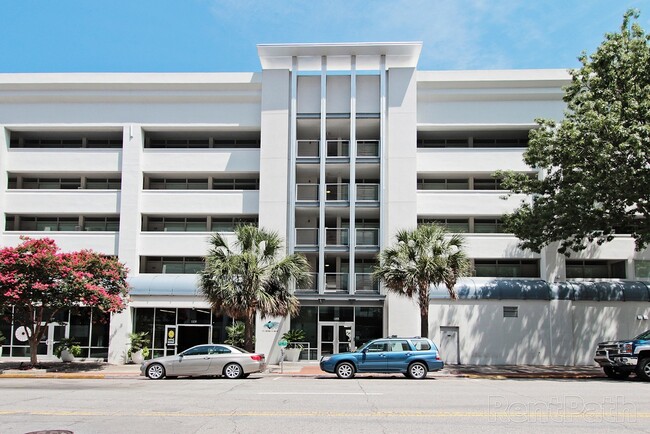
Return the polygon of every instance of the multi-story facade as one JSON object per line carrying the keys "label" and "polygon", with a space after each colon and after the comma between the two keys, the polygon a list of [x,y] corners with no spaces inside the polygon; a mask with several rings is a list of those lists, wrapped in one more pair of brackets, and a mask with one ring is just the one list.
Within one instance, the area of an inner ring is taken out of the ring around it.
{"label": "multi-story facade", "polygon": [[[390,244],[396,231],[434,220],[465,234],[475,271],[472,297],[456,302],[434,297],[431,307],[430,336],[443,341],[452,362],[588,363],[590,355],[573,343],[583,322],[602,335],[601,326],[630,332],[647,327],[648,288],[640,282],[634,297],[626,286],[600,305],[572,290],[570,297],[548,283],[588,278],[642,280],[650,278],[650,253],[634,251],[633,241],[625,236],[567,259],[550,247],[539,255],[518,249],[515,236],[502,232],[501,215],[514,209],[524,197],[507,197],[492,174],[501,168],[541,176],[521,160],[535,118],[563,118],[562,86],[570,80],[565,70],[455,71],[417,71],[420,43],[260,45],[261,73],[147,74],[0,74],[0,220],[2,245],[17,245],[20,235],[52,237],[64,251],[88,248],[117,257],[130,268],[132,290],[128,309],[103,324],[73,311],[52,327],[40,350],[51,355],[53,341],[65,334],[81,339],[86,357],[101,357],[117,363],[125,361],[129,331],[150,331],[154,355],[170,354],[198,343],[223,341],[230,319],[216,314],[201,296],[195,279],[213,231],[230,234],[237,223],[253,223],[281,234],[288,252],[304,253],[312,268],[313,284],[294,288],[302,307],[298,318],[257,319],[256,348],[277,359],[277,340],[290,326],[307,331],[304,359],[346,350],[371,338],[389,334],[415,335],[419,330],[419,312],[413,301],[388,294],[369,277],[380,249]],[[1,329],[13,339],[5,345],[4,356],[24,356],[27,350],[9,322]],[[480,291],[497,282],[509,282],[516,290],[495,297]],[[515,340],[535,339],[526,355],[508,350]],[[493,345],[492,352],[478,348],[479,339]],[[178,335],[174,341],[165,339],[171,329]],[[571,348],[556,352],[559,342]]]}

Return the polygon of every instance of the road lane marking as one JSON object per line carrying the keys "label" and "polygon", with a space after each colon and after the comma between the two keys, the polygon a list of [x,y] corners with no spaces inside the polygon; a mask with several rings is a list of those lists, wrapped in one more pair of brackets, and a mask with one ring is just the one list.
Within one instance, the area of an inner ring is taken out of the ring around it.
{"label": "road lane marking", "polygon": [[362,396],[371,395],[385,395],[382,393],[375,393],[353,392],[258,392],[258,395],[364,395]]}
{"label": "road lane marking", "polygon": [[487,412],[483,411],[471,412],[414,412],[410,411],[398,412],[345,412],[311,411],[294,412],[288,411],[235,411],[213,412],[129,412],[119,411],[115,412],[93,411],[45,410],[0,410],[0,416],[57,416],[61,417],[74,416],[114,417],[118,414],[120,418],[129,417],[163,417],[182,418],[205,417],[274,417],[327,418],[331,417],[344,418],[364,418],[368,417],[393,418],[422,418],[426,419],[457,418],[488,418],[518,420],[529,418],[533,421],[542,421],[553,418],[568,422],[572,419],[587,420],[619,420],[650,419],[650,413],[620,412],[600,412],[596,414],[589,412],[561,413],[550,415],[542,415],[537,412]]}

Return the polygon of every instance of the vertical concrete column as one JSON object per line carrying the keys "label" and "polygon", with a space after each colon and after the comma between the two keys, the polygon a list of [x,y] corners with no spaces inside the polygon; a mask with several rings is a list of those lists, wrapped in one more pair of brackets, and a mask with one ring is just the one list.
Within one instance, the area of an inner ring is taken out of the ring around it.
{"label": "vertical concrete column", "polygon": [[[8,175],[7,171],[8,167],[8,151],[10,140],[9,135],[9,131],[0,125],[0,173],[4,175],[0,177],[0,210],[4,210],[0,214],[0,233],[4,233],[4,229],[6,228],[6,217],[4,211],[6,208],[6,195],[8,187]],[[2,246],[6,246],[7,244],[4,236],[0,235],[0,241]]]}
{"label": "vertical concrete column", "polygon": [[[290,110],[291,98],[290,91],[291,81],[290,72],[287,68],[276,70],[264,70],[262,74],[261,131],[260,166],[259,221],[260,227],[276,232],[286,241],[288,237],[288,231],[295,229],[288,227],[288,210],[292,208],[289,203],[289,189],[296,187],[289,183],[290,178],[289,173],[296,168],[290,166]],[[256,329],[256,351],[264,353],[268,356],[269,362],[274,363],[277,359],[278,348],[275,344],[278,333],[282,334],[286,328],[287,321],[282,321],[282,328],[273,328],[271,333],[264,330],[264,325],[269,319],[262,320],[258,314]],[[278,318],[270,320],[278,323]]]}
{"label": "vertical concrete column", "polygon": [[[120,216],[120,228],[118,240],[118,256],[120,261],[126,264],[130,271],[130,275],[139,275],[139,257],[138,244],[141,227],[141,198],[143,186],[142,164],[144,137],[142,129],[139,125],[130,124],[124,126],[121,168]],[[132,309],[128,306],[124,311],[111,317],[108,362],[119,364],[126,362],[126,354],[129,342],[128,335],[132,330]]]}
{"label": "vertical concrete column", "polygon": [[542,249],[540,257],[540,264],[541,278],[549,282],[564,281],[566,277],[565,257],[557,251],[560,243],[555,242]]}
{"label": "vertical concrete column", "polygon": [[350,144],[349,148],[350,156],[350,185],[349,198],[350,202],[349,229],[348,239],[349,245],[349,290],[352,295],[356,292],[356,274],[355,253],[357,241],[356,240],[356,209],[357,197],[356,174],[356,157],[357,153],[356,134],[356,92],[357,94],[356,85],[357,78],[356,67],[356,56],[351,56],[351,64],[350,87],[351,91],[350,96]]}
{"label": "vertical concrete column", "polygon": [[[385,193],[382,205],[382,222],[384,238],[384,247],[393,243],[396,232],[402,229],[415,229],[417,221],[417,201],[416,184],[417,98],[416,73],[415,68],[391,68],[387,73],[387,106],[385,135],[382,139],[384,147],[382,155],[382,165],[386,166],[381,181]],[[419,335],[419,310],[416,301],[388,293],[386,313],[388,334],[407,335]]]}

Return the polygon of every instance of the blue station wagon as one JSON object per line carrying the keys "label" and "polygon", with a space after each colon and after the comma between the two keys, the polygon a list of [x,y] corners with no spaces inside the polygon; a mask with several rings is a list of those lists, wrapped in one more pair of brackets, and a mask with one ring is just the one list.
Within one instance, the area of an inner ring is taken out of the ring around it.
{"label": "blue station wagon", "polygon": [[419,337],[411,338],[390,337],[371,341],[361,347],[357,351],[323,356],[320,361],[320,367],[324,372],[335,373],[340,378],[346,379],[353,378],[356,373],[390,373],[397,372],[413,379],[424,379],[428,372],[441,370],[445,363],[441,360],[438,349],[431,340]]}

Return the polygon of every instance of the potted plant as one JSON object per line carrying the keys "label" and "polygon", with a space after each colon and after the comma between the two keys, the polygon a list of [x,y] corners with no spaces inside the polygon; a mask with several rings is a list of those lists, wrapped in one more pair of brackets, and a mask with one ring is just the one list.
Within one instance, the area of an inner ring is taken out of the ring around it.
{"label": "potted plant", "polygon": [[81,353],[81,348],[78,343],[72,338],[63,338],[59,341],[58,341],[54,348],[54,354],[64,362],[71,362],[75,360],[75,357],[78,357]]}
{"label": "potted plant", "polygon": [[299,342],[304,342],[306,335],[305,331],[301,329],[292,329],[283,334],[282,339],[286,340],[288,344],[285,350],[285,360],[292,362],[295,362],[299,360],[300,354],[303,349],[303,345]]}
{"label": "potted plant", "polygon": [[145,358],[147,358],[149,354],[149,350],[148,346],[150,342],[150,340],[148,336],[148,332],[135,332],[129,334],[130,343],[130,347],[128,353],[129,356],[133,362],[133,363],[140,364],[144,362]]}

